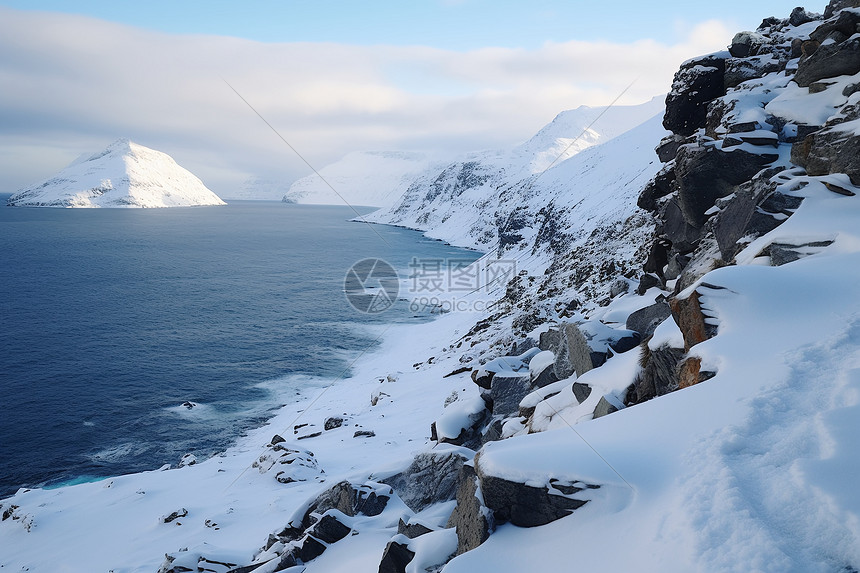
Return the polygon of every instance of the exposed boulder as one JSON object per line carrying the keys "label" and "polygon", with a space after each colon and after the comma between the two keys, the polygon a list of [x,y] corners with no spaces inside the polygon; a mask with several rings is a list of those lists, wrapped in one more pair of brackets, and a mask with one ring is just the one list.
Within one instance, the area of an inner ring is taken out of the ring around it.
{"label": "exposed boulder", "polygon": [[825,10],[824,15],[825,18],[829,18],[841,10],[847,8],[853,8],[860,7],[860,0],[831,0]]}
{"label": "exposed boulder", "polygon": [[765,256],[769,257],[771,266],[781,266],[795,261],[820,251],[833,243],[830,239],[825,241],[815,241],[797,245],[782,243],[772,243],[765,248],[758,256]]}
{"label": "exposed boulder", "polygon": [[860,137],[852,131],[845,132],[838,125],[809,135],[804,141],[794,145],[799,148],[797,152],[792,148],[792,160],[797,159],[799,164],[806,168],[808,174],[812,176],[819,176],[834,173],[843,173],[847,174],[852,184],[860,186]]}
{"label": "exposed boulder", "polygon": [[507,417],[518,412],[519,403],[525,396],[529,394],[532,388],[530,376],[527,372],[517,376],[503,375],[496,375],[493,379],[491,384],[490,395],[492,399],[492,412],[493,416]]}
{"label": "exposed boulder", "polygon": [[658,301],[651,305],[636,311],[629,315],[626,322],[626,328],[630,330],[638,332],[643,339],[650,337],[658,325],[671,315],[671,310],[665,298],[661,297]]}
{"label": "exposed boulder", "polygon": [[624,404],[613,395],[609,394],[601,397],[593,412],[593,419],[596,419],[618,411],[624,408]]}
{"label": "exposed boulder", "polygon": [[799,26],[814,20],[816,17],[820,17],[819,15],[809,12],[802,7],[795,7],[791,13],[789,20],[790,25],[795,26]]}
{"label": "exposed boulder", "polygon": [[296,482],[313,481],[324,481],[324,471],[319,465],[312,451],[289,446],[281,437],[276,435],[271,443],[267,445],[267,450],[262,454],[252,464],[261,474],[270,472],[279,483],[287,484]]}
{"label": "exposed boulder", "polygon": [[689,253],[695,249],[701,235],[701,229],[689,224],[682,211],[677,196],[673,196],[665,202],[659,216],[660,223],[658,229],[659,233],[670,241],[675,252],[680,253]]}
{"label": "exposed boulder", "polygon": [[[658,209],[658,200],[672,193],[675,189],[674,185],[676,180],[676,176],[674,168],[674,163],[670,163],[662,168],[645,186],[642,190],[637,200],[637,206],[649,212],[656,212]],[[673,160],[680,146],[680,144],[674,151]]]}
{"label": "exposed boulder", "polygon": [[666,99],[666,110],[663,122],[665,128],[679,135],[688,136],[705,125],[708,102],[725,94],[724,78],[725,70],[725,61],[730,55],[726,52],[721,52],[690,60],[684,63],[674,77],[672,88]]}
{"label": "exposed boulder", "polygon": [[679,188],[677,195],[679,207],[686,223],[696,229],[702,228],[707,218],[706,212],[713,207],[717,199],[731,194],[736,186],[749,180],[765,166],[777,157],[770,155],[760,155],[737,149],[728,152],[723,151],[712,145],[685,145],[679,150],[676,169]]}
{"label": "exposed boulder", "polygon": [[561,334],[560,343],[556,352],[556,360],[554,366],[554,371],[557,378],[561,380],[571,377],[574,373],[579,376],[592,369],[591,349],[586,338],[576,324],[567,323],[562,325],[559,330]]}
{"label": "exposed boulder", "polygon": [[456,554],[460,555],[477,547],[488,539],[495,526],[493,515],[482,503],[482,496],[477,475],[474,468],[469,465],[464,465],[461,469],[458,477],[457,504],[445,527],[456,528],[458,543]]}
{"label": "exposed boulder", "polygon": [[324,429],[327,431],[335,429],[341,427],[345,420],[341,417],[330,417],[325,420],[324,425]]}
{"label": "exposed boulder", "polygon": [[662,139],[655,150],[661,162],[668,163],[674,159],[680,146],[685,139],[675,134],[670,134]]}
{"label": "exposed boulder", "polygon": [[479,478],[480,490],[485,504],[492,512],[496,523],[509,522],[520,527],[533,527],[547,524],[567,515],[585,504],[587,500],[575,498],[574,495],[587,489],[594,489],[599,487],[578,482],[564,483],[553,480],[543,488],[516,482],[481,472],[480,453],[475,460],[475,471]]}
{"label": "exposed boulder", "polygon": [[860,72],[860,39],[856,38],[838,43],[823,43],[810,55],[801,59],[794,80],[800,87],[809,87],[812,83],[822,79],[855,74]]}
{"label": "exposed boulder", "polygon": [[770,43],[770,40],[762,34],[755,32],[746,31],[737,33],[733,39],[729,51],[734,58],[746,58],[751,56],[755,56],[761,51],[762,47]]}
{"label": "exposed boulder", "polygon": [[435,503],[448,501],[455,498],[458,485],[458,476],[466,458],[455,452],[438,453],[434,452],[425,452],[417,455],[406,470],[379,481],[391,486],[405,504],[416,513]]}
{"label": "exposed boulder", "polygon": [[416,554],[408,548],[408,544],[402,542],[396,537],[386,545],[379,567],[378,573],[406,573],[406,567],[412,560]]}
{"label": "exposed boulder", "polygon": [[674,298],[669,302],[673,317],[683,335],[685,344],[685,351],[689,351],[691,347],[713,337],[716,333],[716,327],[708,323],[708,318],[703,311],[700,301],[700,295],[696,290],[687,298]]}
{"label": "exposed boulder", "polygon": [[398,534],[403,535],[410,539],[413,539],[434,531],[434,530],[418,522],[411,522],[407,523],[400,519],[398,525]]}
{"label": "exposed boulder", "polygon": [[678,369],[679,375],[679,389],[686,388],[707,380],[713,377],[716,373],[701,370],[701,359],[697,357],[689,357],[680,364]]}

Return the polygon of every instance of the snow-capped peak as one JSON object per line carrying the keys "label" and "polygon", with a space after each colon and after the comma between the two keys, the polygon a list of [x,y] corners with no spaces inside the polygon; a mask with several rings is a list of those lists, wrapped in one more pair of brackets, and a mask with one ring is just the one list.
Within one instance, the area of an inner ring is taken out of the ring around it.
{"label": "snow-capped peak", "polygon": [[90,207],[163,207],[209,205],[224,205],[223,201],[203,184],[201,180],[175,162],[169,155],[135,143],[126,138],[120,138],[101,151],[90,155],[83,155],[52,177],[22,190],[8,200],[9,206]]}

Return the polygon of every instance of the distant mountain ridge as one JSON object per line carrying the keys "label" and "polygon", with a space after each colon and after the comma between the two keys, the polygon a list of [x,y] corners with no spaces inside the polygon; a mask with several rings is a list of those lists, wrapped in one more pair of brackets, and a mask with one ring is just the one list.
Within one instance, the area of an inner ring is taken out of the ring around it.
{"label": "distant mountain ridge", "polygon": [[79,158],[54,176],[21,190],[10,198],[7,205],[14,206],[80,208],[108,207],[113,208],[141,208],[216,205],[226,204],[216,194],[207,188],[199,178],[180,166],[167,154],[142,146],[124,138],[116,141],[100,152]]}

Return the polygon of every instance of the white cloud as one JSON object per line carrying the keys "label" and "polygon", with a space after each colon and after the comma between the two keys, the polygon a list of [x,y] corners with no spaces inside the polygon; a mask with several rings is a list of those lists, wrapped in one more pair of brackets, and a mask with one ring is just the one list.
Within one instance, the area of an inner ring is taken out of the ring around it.
{"label": "white cloud", "polygon": [[490,48],[461,53],[425,47],[356,46],[335,44],[266,44],[228,37],[167,35],[77,16],[0,9],[0,178],[0,192],[8,192],[49,175],[85,151],[95,151],[122,135],[169,153],[221,194],[251,175],[292,180],[308,170],[221,80],[226,79],[313,164],[319,168],[353,150],[399,148],[457,151],[515,143],[528,137],[561,110],[583,105],[607,104],[636,78],[622,102],[637,103],[666,91],[681,60],[724,47],[732,35],[721,22],[708,22],[691,29],[687,41],[670,46],[655,39],[630,43],[588,42],[549,43],[536,50]]}

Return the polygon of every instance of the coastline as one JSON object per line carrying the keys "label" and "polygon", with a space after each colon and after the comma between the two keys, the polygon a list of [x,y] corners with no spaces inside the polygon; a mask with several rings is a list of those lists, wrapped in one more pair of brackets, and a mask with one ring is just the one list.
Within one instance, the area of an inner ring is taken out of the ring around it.
{"label": "coastline", "polygon": [[[355,360],[351,376],[312,390],[296,402],[281,407],[264,425],[248,432],[222,453],[194,465],[168,470],[155,470],[51,489],[20,490],[5,502],[17,505],[25,516],[10,537],[14,542],[0,564],[28,566],[35,571],[49,569],[59,562],[86,563],[89,570],[155,571],[166,554],[185,548],[212,546],[236,555],[237,562],[250,562],[252,548],[258,548],[271,531],[284,527],[293,512],[313,496],[341,480],[365,480],[405,469],[415,454],[430,448],[430,424],[438,417],[445,399],[454,391],[465,397],[479,392],[466,373],[446,378],[442,377],[461,366],[453,355],[443,357],[442,348],[473,325],[478,315],[470,313],[449,313],[422,324],[393,324],[384,327],[379,347]],[[275,434],[283,436],[290,447],[313,452],[323,472],[321,480],[280,484],[271,473],[262,473],[253,466]],[[181,508],[189,513],[178,525],[160,523],[161,518]],[[324,421],[333,415],[346,419],[342,427],[327,431],[323,430]],[[303,424],[302,430],[323,431],[318,437],[297,439],[301,434],[291,433],[292,426]],[[50,538],[68,539],[47,552],[44,541]],[[374,437],[353,437],[355,430],[372,430]],[[435,363],[416,368],[412,365],[433,358]],[[371,406],[374,393],[380,398]],[[217,523],[217,529],[206,524]]]}

